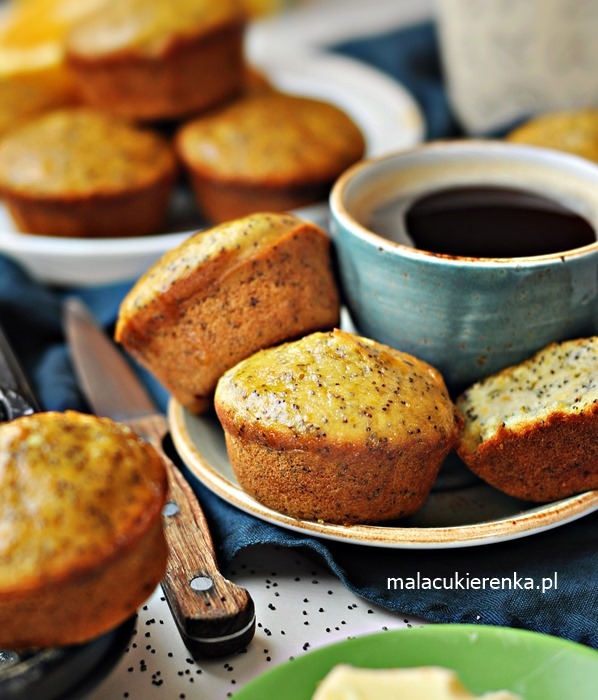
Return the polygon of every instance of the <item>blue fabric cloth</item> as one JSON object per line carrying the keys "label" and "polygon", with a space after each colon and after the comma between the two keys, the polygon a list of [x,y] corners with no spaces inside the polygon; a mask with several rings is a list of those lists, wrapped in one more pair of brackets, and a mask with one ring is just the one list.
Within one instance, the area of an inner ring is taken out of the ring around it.
{"label": "blue fabric cloth", "polygon": [[[366,599],[400,613],[419,616],[435,622],[463,622],[519,627],[560,636],[598,648],[598,551],[596,545],[598,513],[548,532],[500,544],[445,550],[391,550],[327,541],[287,531],[242,513],[205,489],[191,478],[211,526],[221,564],[229,562],[242,548],[267,544],[299,548],[324,561],[349,589]],[[18,266],[0,255],[0,320],[24,365],[44,410],[88,409],[74,379],[61,328],[61,304],[67,294],[78,294],[91,308],[108,332],[112,332],[119,304],[131,283],[84,289],[50,289],[31,280]],[[428,138],[460,135],[444,92],[433,26],[427,24],[333,47],[335,51],[361,59],[399,79],[414,94],[426,116]],[[453,585],[453,590],[387,590],[387,577],[424,578],[467,576],[506,578],[520,577],[520,587],[529,576],[539,583],[557,572],[558,587],[544,593],[539,590],[466,590]],[[166,408],[167,393],[145,372],[139,372],[162,409]]]}
{"label": "blue fabric cloth", "polygon": [[424,23],[404,29],[397,30],[365,39],[356,39],[331,47],[333,51],[363,61],[397,79],[411,94],[417,101],[425,117],[426,125],[426,140],[462,136],[462,131],[451,110],[443,82],[442,67],[438,47],[435,24]]}

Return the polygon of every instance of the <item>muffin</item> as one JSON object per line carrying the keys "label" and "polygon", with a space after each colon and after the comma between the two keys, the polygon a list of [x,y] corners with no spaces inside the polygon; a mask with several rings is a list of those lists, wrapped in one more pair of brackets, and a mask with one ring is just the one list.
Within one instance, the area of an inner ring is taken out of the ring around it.
{"label": "muffin", "polygon": [[65,76],[55,73],[53,77],[42,80],[38,78],[23,76],[6,78],[0,78],[0,139],[12,130],[21,126],[24,122],[40,115],[59,108],[78,104],[80,100],[72,82]]}
{"label": "muffin", "polygon": [[598,161],[598,109],[588,108],[589,109],[558,112],[552,112],[540,115],[528,121],[515,129],[507,136],[507,140],[518,143],[539,146],[567,152],[586,158],[593,161]]}
{"label": "muffin", "polygon": [[18,229],[25,232],[55,236],[88,237],[136,236],[154,234],[162,228],[177,170],[176,159],[169,144],[160,136],[89,108],[71,108],[53,111],[30,121],[21,127],[13,130],[0,142],[0,193]]}
{"label": "muffin", "polygon": [[334,105],[314,99],[267,91],[250,95],[188,122],[178,132],[175,142],[178,153],[188,173],[200,210],[211,221],[220,222],[257,211],[285,211],[326,199],[332,184],[345,169],[363,156],[365,144],[361,131],[345,113]]}
{"label": "muffin", "polygon": [[551,344],[523,363],[512,366],[473,385],[456,400],[465,420],[465,426],[457,447],[458,454],[472,471],[494,487],[516,498],[538,502],[545,502],[563,498],[598,486],[598,336]]}
{"label": "muffin", "polygon": [[448,395],[441,375],[427,363],[380,343],[338,330],[311,334],[299,340],[259,352],[227,371],[219,381],[215,395],[215,410],[225,432],[228,455],[239,484],[258,501],[275,510],[295,518],[344,524],[376,522],[404,517],[418,511],[427,497],[442,463],[458,437],[462,420]]}
{"label": "muffin", "polygon": [[0,648],[22,649],[73,644],[88,641],[115,627],[133,614],[159,583],[165,571],[167,556],[161,513],[165,501],[167,485],[165,470],[160,458],[150,445],[136,436],[130,429],[106,419],[73,412],[47,412],[16,419],[0,426]]}
{"label": "muffin", "polygon": [[279,91],[274,85],[263,70],[250,63],[245,63],[244,69],[243,96],[267,93],[278,93]]}
{"label": "muffin", "polygon": [[137,120],[175,119],[203,110],[240,93],[244,78],[243,47],[244,17],[234,0],[177,0],[123,0],[100,7],[97,12],[75,25],[66,38],[66,60],[78,81],[85,99],[89,104],[120,116]]}
{"label": "muffin", "polygon": [[224,224],[193,236],[163,256],[137,283],[121,303],[114,337],[143,365],[151,371],[180,403],[194,414],[210,409],[217,380],[227,369],[258,350],[317,330],[331,328],[339,323],[339,297],[331,264],[329,239],[321,229],[292,215],[261,213]]}

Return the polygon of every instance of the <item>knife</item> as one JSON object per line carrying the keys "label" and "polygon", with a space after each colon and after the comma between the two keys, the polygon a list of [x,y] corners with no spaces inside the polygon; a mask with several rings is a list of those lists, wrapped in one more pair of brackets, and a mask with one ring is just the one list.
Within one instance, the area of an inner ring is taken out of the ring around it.
{"label": "knife", "polygon": [[160,413],[117,347],[99,326],[91,313],[79,299],[73,297],[66,300],[64,308],[64,326],[75,373],[94,413],[125,423],[146,440],[159,452],[167,469],[169,486],[169,499],[163,511],[163,520],[169,551],[167,570],[161,586],[184,643],[194,657],[215,657],[228,655],[245,647],[253,637],[256,625],[254,604],[247,590],[227,580],[218,570],[213,544],[205,517],[192,489],[164,449],[164,440],[168,433],[167,419]]}

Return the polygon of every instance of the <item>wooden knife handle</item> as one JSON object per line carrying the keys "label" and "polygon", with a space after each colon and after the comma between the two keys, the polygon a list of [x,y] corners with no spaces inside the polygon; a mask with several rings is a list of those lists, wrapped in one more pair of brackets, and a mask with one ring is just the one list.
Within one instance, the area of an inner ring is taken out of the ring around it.
{"label": "wooden knife handle", "polygon": [[169,499],[162,513],[169,554],[166,573],[162,585],[167,601],[185,644],[194,656],[223,656],[239,650],[247,645],[255,633],[255,613],[254,604],[247,590],[229,581],[219,572],[212,540],[204,513],[192,489],[176,466],[164,451],[163,442],[168,430],[166,418],[159,414],[126,421],[131,428],[150,443],[162,456],[168,472]]}

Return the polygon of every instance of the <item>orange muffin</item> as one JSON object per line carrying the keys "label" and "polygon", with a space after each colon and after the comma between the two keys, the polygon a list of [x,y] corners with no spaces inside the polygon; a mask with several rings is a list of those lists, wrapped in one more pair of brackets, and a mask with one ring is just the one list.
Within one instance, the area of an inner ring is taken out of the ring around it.
{"label": "orange muffin", "polygon": [[197,112],[240,93],[244,78],[243,47],[244,17],[234,0],[177,0],[121,0],[101,7],[96,13],[77,24],[68,35],[66,41],[66,61],[79,81],[83,95],[89,104],[128,118],[143,120],[172,119]]}
{"label": "orange muffin", "polygon": [[353,121],[339,108],[323,101],[273,92],[248,96],[189,122],[182,127],[176,137],[176,148],[188,172],[200,209],[211,221],[219,222],[258,211],[284,211],[327,199],[332,182],[348,167],[363,156],[365,146],[364,137]]}
{"label": "orange muffin", "polygon": [[12,130],[0,143],[0,193],[19,230],[25,232],[57,236],[97,237],[146,235],[159,232],[165,217],[177,170],[175,155],[167,141],[158,135],[88,108],[72,108],[52,112],[32,120],[20,128]]}
{"label": "orange muffin", "polygon": [[473,385],[456,400],[465,418],[465,426],[457,448],[458,454],[475,473],[494,487],[514,497],[537,502],[551,501],[592,489],[598,489],[598,336],[551,344],[523,363],[512,366]]}
{"label": "orange muffin", "polygon": [[441,375],[427,363],[380,343],[338,330],[327,333],[313,333],[299,340],[256,353],[227,371],[218,382],[215,398],[215,410],[224,430],[229,458],[240,485],[257,500],[275,510],[295,518],[347,524],[377,522],[411,515],[423,505],[445,458],[458,437],[463,421],[450,399]]}
{"label": "orange muffin", "polygon": [[73,412],[61,413],[49,412],[27,416],[0,425],[0,647],[15,649],[66,645],[85,642],[110,630],[132,615],[155,589],[165,572],[167,555],[161,515],[166,496],[167,484],[164,466],[155,450],[126,427],[106,419]]}
{"label": "orange muffin", "polygon": [[260,349],[316,330],[334,327],[339,321],[339,297],[332,269],[329,238],[320,228],[290,215],[271,213],[262,213],[223,224],[193,236],[163,256],[137,283],[122,302],[116,327],[115,339],[155,375],[178,401],[193,413],[211,409],[214,389],[219,378],[228,368]]}

